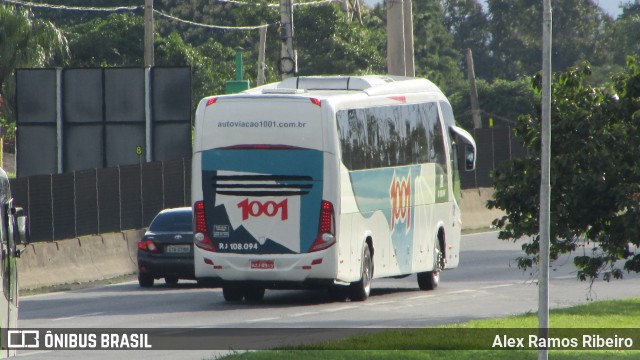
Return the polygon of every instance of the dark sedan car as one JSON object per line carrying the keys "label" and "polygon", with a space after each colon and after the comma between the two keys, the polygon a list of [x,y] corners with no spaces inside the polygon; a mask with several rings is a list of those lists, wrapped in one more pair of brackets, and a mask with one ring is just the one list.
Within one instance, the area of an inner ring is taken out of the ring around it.
{"label": "dark sedan car", "polygon": [[192,219],[192,209],[188,207],[161,210],[153,220],[144,236],[138,244],[138,279],[140,287],[152,287],[155,279],[164,278],[167,285],[176,285],[180,279],[195,279],[194,266]]}

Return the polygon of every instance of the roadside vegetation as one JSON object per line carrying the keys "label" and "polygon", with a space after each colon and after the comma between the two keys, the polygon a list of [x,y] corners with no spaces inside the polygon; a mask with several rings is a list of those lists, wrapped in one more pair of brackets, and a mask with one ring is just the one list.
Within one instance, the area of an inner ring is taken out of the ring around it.
{"label": "roadside vegetation", "polygon": [[[497,319],[481,320],[432,328],[405,330],[394,330],[371,335],[360,335],[337,341],[264,351],[248,352],[239,353],[223,357],[224,360],[317,359],[342,359],[346,360],[373,359],[537,359],[537,350],[428,350],[440,348],[451,348],[459,344],[478,344],[478,337],[492,339],[497,335],[517,333],[518,329],[535,329],[537,325],[537,313],[527,314]],[[556,329],[601,329],[603,334],[609,333],[612,329],[637,329],[640,322],[640,297],[622,300],[594,302],[569,308],[550,310],[550,325]],[[640,359],[640,350],[549,350],[549,359]],[[444,337],[440,335],[449,333],[458,335]],[[634,343],[634,349],[640,349],[640,344]],[[635,340],[639,342],[637,330]],[[489,342],[485,347],[489,347],[493,344]]]}

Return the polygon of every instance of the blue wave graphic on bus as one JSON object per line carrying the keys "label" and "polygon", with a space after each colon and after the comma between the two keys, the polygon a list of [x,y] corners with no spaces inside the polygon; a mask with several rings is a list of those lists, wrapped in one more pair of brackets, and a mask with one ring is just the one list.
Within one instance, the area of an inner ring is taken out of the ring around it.
{"label": "blue wave graphic on bus", "polygon": [[383,168],[364,171],[354,171],[350,172],[351,183],[358,207],[363,216],[368,217],[379,211],[383,213],[389,224],[393,246],[396,250],[397,261],[401,267],[410,266],[411,251],[398,251],[407,248],[412,249],[412,242],[414,234],[414,214],[411,207],[415,202],[413,181],[416,175],[421,175],[421,166],[402,166],[404,167]]}

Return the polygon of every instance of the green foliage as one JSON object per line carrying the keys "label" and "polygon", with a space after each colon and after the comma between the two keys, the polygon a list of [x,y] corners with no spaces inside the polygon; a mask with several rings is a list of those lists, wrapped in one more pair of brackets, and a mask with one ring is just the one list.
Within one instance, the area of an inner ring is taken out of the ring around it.
{"label": "green foliage", "polygon": [[[552,95],[551,223],[551,258],[580,249],[584,254],[574,260],[580,280],[595,279],[601,276],[606,280],[623,277],[616,260],[626,260],[624,270],[640,272],[640,255],[630,251],[630,246],[640,246],[640,140],[640,74],[638,62],[635,58],[629,58],[625,73],[617,76],[610,87],[593,87],[585,81],[591,72],[589,65],[584,64],[554,75]],[[506,218],[494,220],[494,224],[501,229],[499,237],[506,240],[531,236],[531,242],[523,246],[526,256],[521,258],[520,265],[527,268],[538,260],[540,157],[541,142],[539,112],[519,117],[515,133],[530,151],[531,158],[505,162],[492,174],[494,179],[495,199],[488,202],[488,207],[502,209],[507,213]],[[534,78],[534,85],[539,92],[540,78]]]}
{"label": "green foliage", "polygon": [[[477,77],[488,82],[478,82],[480,102],[484,121],[493,116],[496,126],[508,125],[520,114],[533,112],[531,103],[533,96],[523,80],[540,69],[541,2],[531,0],[488,0],[487,12],[478,0],[414,1],[413,8],[416,76],[429,78],[452,96],[457,117],[468,129],[471,125],[467,93],[465,51],[472,48]],[[4,49],[31,54],[31,60],[11,62],[3,52],[0,63],[0,77],[5,103],[3,114],[8,122],[13,122],[13,80],[6,81],[5,71],[16,67],[61,66],[79,67],[112,66],[143,66],[143,8],[114,13],[52,10],[36,8],[27,13],[20,7],[11,14],[28,14],[31,29],[43,29],[39,39],[50,44],[26,46],[3,42]],[[345,16],[340,3],[312,6],[299,6],[294,9],[294,43],[297,51],[299,75],[386,73],[386,7],[384,3],[372,8],[362,7],[362,21]],[[219,30],[200,27],[154,16],[156,65],[169,66],[188,65],[193,67],[193,102],[204,96],[224,92],[224,82],[234,78],[233,57],[237,46],[244,48],[244,75],[254,86],[258,71],[259,31]],[[638,6],[627,4],[622,17],[616,22],[602,13],[592,0],[554,0],[554,68],[563,68],[582,59],[590,59],[594,66],[594,75],[590,81],[597,85],[609,79],[611,73],[622,69],[626,55],[637,53]],[[268,24],[266,52],[266,78],[269,83],[281,79],[277,67],[281,45],[278,7],[269,7],[273,0],[246,0],[241,3],[200,0],[155,0],[154,9],[197,23],[237,27]],[[139,0],[49,0],[53,4],[102,7],[142,5]],[[16,25],[7,19],[0,24],[5,29],[0,36],[8,36]],[[69,41],[70,57],[65,57],[65,36]],[[56,24],[63,32],[50,27]]]}
{"label": "green foliage", "polygon": [[613,27],[613,37],[615,52],[615,61],[618,65],[624,63],[626,55],[631,55],[640,56],[640,4],[634,4],[628,3],[623,9],[623,13],[615,23]]}
{"label": "green foliage", "polygon": [[[529,81],[523,79],[519,80],[511,81],[502,80],[498,79],[491,83],[481,80],[477,81],[477,85],[479,105],[481,112],[483,127],[489,127],[489,118],[493,118],[495,127],[515,126],[518,116],[524,113],[533,113],[540,101],[539,97],[534,94]],[[474,128],[472,116],[469,90],[465,88],[450,95],[449,98],[455,113],[456,121],[460,123],[463,127],[469,130]]]}
{"label": "green foliage", "polygon": [[491,35],[489,31],[489,19],[478,0],[443,0],[444,12],[444,24],[449,33],[453,36],[453,42],[452,47],[460,52],[461,56],[458,60],[459,66],[466,74],[467,68],[465,59],[466,49],[471,49],[472,52],[476,77],[483,79],[491,79],[493,72],[494,66],[489,49],[489,45],[491,41]]}
{"label": "green foliage", "polygon": [[[542,68],[542,59],[541,55],[542,43],[542,2],[535,0],[487,0],[490,15],[489,27],[492,38],[490,49],[493,55],[494,77],[513,79],[527,77]],[[611,41],[608,37],[611,21],[593,1],[575,0],[555,0],[553,4],[553,47],[552,68],[563,69],[590,58],[594,65],[600,65],[611,61]]]}
{"label": "green foliage", "polygon": [[446,92],[452,92],[465,86],[465,80],[457,62],[462,56],[459,50],[452,47],[454,40],[443,24],[444,20],[444,10],[440,2],[432,1],[413,1],[414,35],[414,47],[416,76],[428,78]]}
{"label": "green foliage", "polygon": [[64,58],[68,55],[67,41],[59,29],[50,22],[35,18],[30,11],[8,5],[0,4],[0,93],[3,98],[3,105],[0,109],[0,121],[5,129],[5,133],[12,137],[14,132],[15,116],[15,69],[23,67],[38,67],[48,65],[57,58]]}
{"label": "green foliage", "polygon": [[204,44],[198,49],[185,42],[179,34],[174,32],[165,38],[156,38],[155,60],[156,66],[192,66],[192,71],[193,91],[192,96],[193,108],[195,109],[199,100],[206,96],[217,94],[224,94],[224,87],[225,81],[234,79],[235,64],[234,66],[235,51],[211,40]]}
{"label": "green foliage", "polygon": [[144,18],[135,15],[127,13],[123,14],[112,14],[105,18],[96,18],[88,22],[65,28],[65,34],[69,40],[71,59],[68,65],[72,67],[102,67],[125,66],[144,66]]}
{"label": "green foliage", "polygon": [[305,25],[296,27],[296,43],[298,50],[299,71],[301,75],[341,74],[340,75],[381,73],[385,70],[386,60],[382,55],[376,45],[385,39],[385,30],[381,27],[377,27],[372,30],[357,21],[349,21],[337,3],[330,6],[299,7],[295,13],[294,22]]}

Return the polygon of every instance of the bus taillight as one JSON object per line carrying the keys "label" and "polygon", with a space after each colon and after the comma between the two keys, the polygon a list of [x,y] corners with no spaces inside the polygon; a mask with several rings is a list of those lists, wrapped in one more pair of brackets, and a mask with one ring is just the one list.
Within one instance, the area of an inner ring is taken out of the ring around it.
{"label": "bus taillight", "polygon": [[334,208],[331,202],[323,200],[321,206],[320,218],[318,234],[309,251],[312,252],[323,250],[335,244],[335,221]]}
{"label": "bus taillight", "polygon": [[210,251],[216,251],[216,247],[211,240],[208,235],[205,213],[205,207],[203,201],[197,201],[194,205],[194,217],[195,221],[194,242],[196,246],[205,250]]}

